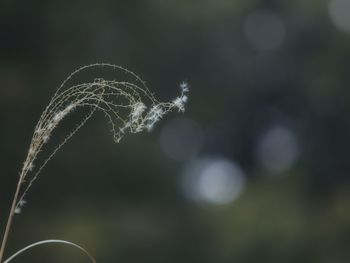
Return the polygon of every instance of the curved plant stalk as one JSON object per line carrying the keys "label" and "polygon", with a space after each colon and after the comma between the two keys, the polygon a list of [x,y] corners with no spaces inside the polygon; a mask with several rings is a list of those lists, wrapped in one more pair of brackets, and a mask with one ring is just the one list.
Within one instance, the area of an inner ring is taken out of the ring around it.
{"label": "curved plant stalk", "polygon": [[[184,111],[187,100],[188,87],[186,83],[180,83],[181,91],[181,95],[169,102],[159,102],[150,91],[143,80],[134,73],[119,66],[105,63],[98,63],[84,66],[75,71],[66,78],[56,92],[42,114],[35,128],[28,152],[19,177],[4,233],[0,249],[0,263],[5,263],[9,261],[2,261],[11,228],[14,215],[20,213],[23,206],[26,203],[25,198],[28,192],[41,173],[44,167],[78,130],[83,127],[96,111],[102,111],[111,127],[114,139],[117,143],[128,133],[136,133],[146,130],[150,131],[154,126],[164,115],[173,110]],[[38,156],[50,139],[54,131],[69,114],[87,107],[90,111],[79,123],[51,153],[35,169]],[[77,74],[97,68],[109,69],[113,72],[122,72],[125,77],[133,80],[133,82],[126,80],[107,80],[99,75],[90,82],[74,84],[69,85]],[[41,241],[19,251],[20,253],[36,245],[44,244],[45,242]],[[70,243],[66,241],[58,241],[63,242]]]}
{"label": "curved plant stalk", "polygon": [[91,262],[96,263],[96,261],[87,250],[80,246],[74,243],[68,241],[62,240],[56,240],[52,239],[54,240],[45,240],[34,243],[29,245],[18,251],[3,262],[4,263],[8,263],[21,254],[27,251],[32,248],[42,245],[53,243],[58,243],[63,244],[74,247],[78,249],[84,253],[91,261]]}

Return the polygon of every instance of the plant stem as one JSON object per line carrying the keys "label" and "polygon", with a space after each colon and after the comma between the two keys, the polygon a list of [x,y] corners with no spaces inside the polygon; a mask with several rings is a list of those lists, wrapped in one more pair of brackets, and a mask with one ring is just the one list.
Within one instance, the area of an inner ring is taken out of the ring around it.
{"label": "plant stem", "polygon": [[14,215],[15,215],[15,211],[17,204],[20,190],[23,179],[23,171],[19,179],[14,197],[8,218],[4,234],[3,239],[1,244],[0,253],[0,263],[2,263],[3,255],[4,257],[4,252],[8,238],[12,223]]}

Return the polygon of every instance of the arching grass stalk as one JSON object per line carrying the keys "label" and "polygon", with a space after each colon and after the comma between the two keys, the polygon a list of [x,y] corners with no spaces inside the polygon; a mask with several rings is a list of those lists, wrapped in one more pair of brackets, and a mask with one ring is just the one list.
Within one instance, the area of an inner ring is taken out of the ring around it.
{"label": "arching grass stalk", "polygon": [[[170,102],[159,102],[150,91],[146,85],[137,75],[130,71],[119,66],[103,63],[98,63],[81,67],[75,71],[63,82],[54,95],[41,116],[35,128],[28,152],[21,171],[19,177],[4,233],[0,250],[0,263],[7,263],[15,257],[25,251],[35,246],[52,243],[62,243],[73,246],[83,251],[94,263],[95,261],[85,249],[73,243],[62,240],[47,240],[34,243],[20,250],[4,261],[3,258],[13,219],[16,214],[20,213],[23,206],[26,203],[25,198],[32,185],[38,178],[42,170],[62,146],[92,117],[95,112],[99,111],[103,112],[111,128],[115,142],[119,142],[127,133],[137,133],[146,130],[150,131],[159,120],[167,113],[174,109],[183,112],[187,99],[188,87],[186,83],[180,84],[181,90],[181,94],[177,98]],[[67,115],[75,111],[79,111],[83,109],[88,109],[87,114],[82,118],[78,124],[52,152],[41,162],[38,161],[38,156],[50,139],[54,131]],[[99,75],[90,82],[74,84],[74,78],[80,73],[93,71],[102,68],[104,73],[107,69],[116,74],[122,72],[124,77],[130,80],[110,80],[103,78]]]}

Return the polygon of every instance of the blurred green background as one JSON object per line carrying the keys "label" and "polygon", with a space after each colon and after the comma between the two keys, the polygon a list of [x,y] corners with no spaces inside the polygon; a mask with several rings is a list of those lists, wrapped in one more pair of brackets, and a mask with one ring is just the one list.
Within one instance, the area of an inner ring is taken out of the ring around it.
{"label": "blurred green background", "polygon": [[[185,79],[190,85],[190,97],[185,114],[172,114],[159,124],[153,132],[127,136],[120,144],[115,144],[102,115],[96,116],[49,164],[27,198],[28,203],[20,216],[16,216],[6,255],[34,241],[50,238],[68,239],[85,247],[101,262],[153,262],[185,263],[190,262],[244,263],[263,262],[350,262],[350,162],[347,155],[350,148],[350,73],[350,2],[346,0],[159,0],[39,1],[1,0],[0,5],[0,121],[1,169],[0,192],[0,226],[3,227],[20,168],[28,147],[35,124],[56,88],[78,66],[98,62],[109,62],[128,68],[141,76],[162,100],[173,99],[179,92],[178,84]],[[73,249],[58,245],[35,249],[13,262],[88,262],[82,254]],[[57,134],[66,132],[63,127]]]}

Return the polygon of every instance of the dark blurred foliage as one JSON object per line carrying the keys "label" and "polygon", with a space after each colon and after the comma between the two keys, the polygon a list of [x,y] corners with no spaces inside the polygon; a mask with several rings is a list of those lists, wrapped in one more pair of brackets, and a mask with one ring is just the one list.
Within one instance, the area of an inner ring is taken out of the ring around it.
{"label": "dark blurred foliage", "polygon": [[[68,74],[81,65],[98,62],[108,62],[124,66],[140,75],[163,101],[175,97],[179,91],[178,84],[185,79],[191,86],[189,104],[183,117],[173,114],[157,126],[154,132],[128,136],[119,144],[114,144],[102,114],[97,115],[50,163],[28,197],[23,213],[16,217],[8,248],[8,254],[34,241],[49,238],[67,239],[85,246],[100,262],[216,262],[220,263],[237,262],[350,262],[350,162],[347,156],[350,146],[350,73],[350,22],[342,17],[347,0],[232,0],[68,1],[37,1],[1,0],[0,5],[0,139],[1,150],[0,217],[3,228],[21,163],[24,158],[36,122],[54,90]],[[39,248],[18,258],[15,262],[87,262],[79,252],[58,245]],[[56,135],[64,134],[65,130],[62,126]]]}

